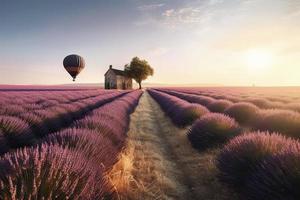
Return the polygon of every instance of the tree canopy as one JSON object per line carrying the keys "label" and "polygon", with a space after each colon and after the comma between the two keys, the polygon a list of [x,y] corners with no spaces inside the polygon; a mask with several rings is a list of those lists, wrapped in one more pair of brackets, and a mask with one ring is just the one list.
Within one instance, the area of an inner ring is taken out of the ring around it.
{"label": "tree canopy", "polygon": [[141,89],[142,88],[141,83],[142,81],[147,79],[149,75],[150,76],[152,76],[154,74],[154,70],[153,69],[146,60],[143,60],[137,57],[134,57],[131,62],[130,64],[126,64],[125,67],[125,71],[127,75],[135,80],[139,85],[139,89]]}

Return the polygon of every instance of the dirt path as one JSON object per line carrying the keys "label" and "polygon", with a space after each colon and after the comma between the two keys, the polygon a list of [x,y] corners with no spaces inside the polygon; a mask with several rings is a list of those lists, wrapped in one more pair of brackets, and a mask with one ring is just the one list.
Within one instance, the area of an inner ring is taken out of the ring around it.
{"label": "dirt path", "polygon": [[159,106],[150,96],[146,91],[141,98],[138,106],[136,110],[131,116],[131,120],[130,129],[128,133],[128,145],[119,163],[116,165],[111,174],[112,180],[118,191],[121,199],[181,199],[185,200],[194,199],[233,199],[216,180],[216,170],[213,162],[217,150],[200,153],[194,150],[191,146],[186,136],[187,129],[180,129],[175,127],[167,116],[163,112]]}

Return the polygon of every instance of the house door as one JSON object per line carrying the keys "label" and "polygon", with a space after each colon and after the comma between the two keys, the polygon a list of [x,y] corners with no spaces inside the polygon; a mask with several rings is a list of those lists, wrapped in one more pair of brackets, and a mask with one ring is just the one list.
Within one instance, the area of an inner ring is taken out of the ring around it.
{"label": "house door", "polygon": [[106,81],[105,85],[105,89],[109,89],[109,85]]}

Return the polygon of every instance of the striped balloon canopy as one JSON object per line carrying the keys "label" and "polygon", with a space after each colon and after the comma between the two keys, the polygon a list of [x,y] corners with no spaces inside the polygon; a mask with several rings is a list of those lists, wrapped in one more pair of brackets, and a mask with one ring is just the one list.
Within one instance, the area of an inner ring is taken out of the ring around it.
{"label": "striped balloon canopy", "polygon": [[67,72],[73,77],[73,81],[75,81],[77,75],[83,70],[85,66],[85,62],[83,58],[82,57],[78,55],[72,54],[73,55],[69,55],[63,59],[63,65]]}

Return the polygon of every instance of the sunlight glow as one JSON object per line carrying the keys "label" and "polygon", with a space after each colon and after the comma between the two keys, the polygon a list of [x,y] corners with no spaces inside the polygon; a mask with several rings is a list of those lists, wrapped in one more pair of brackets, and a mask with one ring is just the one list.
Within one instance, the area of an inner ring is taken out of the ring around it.
{"label": "sunlight glow", "polygon": [[254,70],[256,71],[263,70],[271,66],[272,62],[272,55],[270,51],[262,49],[251,49],[245,53],[245,61],[247,65],[250,70]]}

